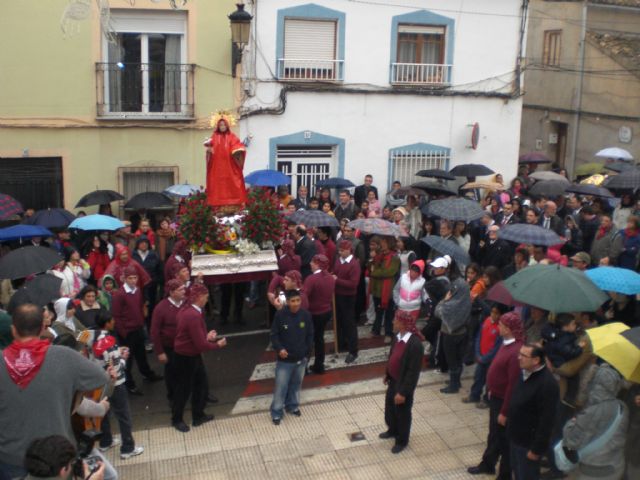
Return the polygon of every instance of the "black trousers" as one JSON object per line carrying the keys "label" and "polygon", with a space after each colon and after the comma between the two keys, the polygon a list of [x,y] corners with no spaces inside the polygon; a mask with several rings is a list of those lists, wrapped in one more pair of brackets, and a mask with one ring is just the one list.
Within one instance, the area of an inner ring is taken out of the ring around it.
{"label": "black trousers", "polygon": [[394,398],[397,393],[397,382],[393,379],[389,379],[385,399],[385,421],[389,432],[395,436],[397,445],[401,445],[405,446],[408,444],[412,420],[413,392],[405,397],[405,402],[397,406],[394,402]]}
{"label": "black trousers", "polygon": [[450,380],[453,387],[460,387],[460,379],[462,371],[467,337],[466,333],[458,335],[451,335],[441,332],[441,340],[445,357],[449,368]]}
{"label": "black trousers", "polygon": [[448,367],[442,345],[441,334],[440,336],[441,320],[437,317],[431,316],[422,330],[422,332],[426,340],[431,344],[431,350],[428,358],[430,367],[438,367],[443,372],[448,372]]}
{"label": "black trousers", "polygon": [[362,268],[361,273],[360,280],[357,289],[356,297],[355,302],[355,313],[358,319],[359,319],[362,314],[366,312],[366,303],[367,299],[366,284],[365,279],[364,268]]}
{"label": "black trousers", "polygon": [[128,398],[128,394],[125,385],[122,384],[115,387],[109,399],[110,404],[110,408],[102,419],[101,430],[103,435],[100,441],[100,446],[106,447],[111,445],[113,441],[110,419],[111,415],[115,415],[118,422],[122,441],[120,449],[121,453],[127,453],[133,451],[135,447],[135,442],[132,433],[132,423]]}
{"label": "black trousers", "polygon": [[195,356],[185,356],[175,353],[174,358],[175,367],[174,372],[174,384],[172,408],[172,424],[183,421],[183,415],[187,402],[191,397],[192,417],[193,421],[202,418],[205,414],[204,409],[206,405],[207,389],[207,379],[203,361],[201,355]]}
{"label": "black trousers", "polygon": [[358,339],[357,326],[355,314],[355,310],[356,296],[351,296],[335,295],[338,338],[338,344],[341,349],[342,345],[346,345],[349,353],[355,355],[358,353]]}
{"label": "black trousers", "polygon": [[510,459],[509,442],[506,435],[506,428],[498,423],[497,419],[503,404],[503,399],[494,397],[490,397],[489,402],[490,413],[489,422],[489,431],[487,439],[487,445],[482,458],[482,464],[489,468],[494,468],[500,459],[500,465],[497,478],[503,480],[511,479],[511,466]]}
{"label": "black trousers", "polygon": [[129,333],[125,338],[121,339],[120,344],[129,348],[130,354],[126,362],[126,383],[127,388],[134,388],[136,385],[132,375],[133,359],[136,363],[141,374],[145,377],[153,376],[154,373],[151,369],[147,361],[147,355],[144,342],[144,331],[142,327]]}
{"label": "black trousers", "polygon": [[221,295],[221,308],[220,315],[223,320],[227,320],[229,317],[231,309],[231,298],[234,297],[234,317],[236,321],[242,321],[242,311],[244,299],[244,295],[247,283],[241,282],[239,283],[229,283],[220,285]]}
{"label": "black trousers", "polygon": [[315,358],[313,366],[314,369],[324,369],[325,351],[324,333],[326,325],[332,315],[331,311],[317,315],[312,315],[312,319],[314,328],[314,352]]}
{"label": "black trousers", "polygon": [[175,366],[174,351],[172,347],[163,346],[164,351],[168,361],[164,366],[164,377],[167,393],[167,397],[170,403],[172,402],[175,379]]}

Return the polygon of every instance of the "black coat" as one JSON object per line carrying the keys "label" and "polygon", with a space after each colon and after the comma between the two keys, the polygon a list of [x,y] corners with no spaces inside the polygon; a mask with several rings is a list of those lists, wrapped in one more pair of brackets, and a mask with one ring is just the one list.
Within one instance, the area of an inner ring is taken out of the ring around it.
{"label": "black coat", "polygon": [[313,257],[316,253],[316,249],[314,241],[305,235],[304,237],[295,243],[295,248],[294,250],[295,254],[299,255],[301,260],[301,268],[300,270],[303,277],[308,276],[311,272],[310,267],[310,263]]}
{"label": "black coat", "polygon": [[[550,218],[550,229],[560,236],[564,236],[565,223],[559,216],[555,215]],[[545,217],[543,213],[538,222],[538,226],[544,226]]]}
{"label": "black coat", "polygon": [[134,250],[132,254],[133,259],[140,263],[150,276],[152,281],[156,283],[161,283],[163,279],[163,268],[162,263],[158,254],[153,250],[149,250],[144,262],[137,250]]}
{"label": "black coat", "polygon": [[375,193],[376,199],[378,199],[378,192],[376,187],[372,186],[367,186],[363,184],[355,188],[354,193],[354,200],[356,207],[360,207],[362,203],[366,198],[369,190],[373,190]]}
{"label": "black coat", "polygon": [[[399,378],[396,385],[396,392],[405,397],[412,395],[416,388],[421,370],[422,360],[424,353],[424,348],[418,336],[414,334],[410,336],[402,358]],[[397,336],[394,336],[389,355],[389,357],[397,341]]]}
{"label": "black coat", "polygon": [[494,266],[500,270],[501,270],[511,263],[513,254],[511,245],[506,241],[498,238],[492,245],[489,240],[486,240],[484,246],[480,248],[479,255],[480,264],[483,268],[489,266]]}
{"label": "black coat", "polygon": [[[513,224],[520,223],[520,219],[517,215],[513,214],[511,216],[506,223],[506,225],[511,225]],[[494,219],[496,224],[500,226],[503,226],[502,221],[503,223],[504,214],[503,212],[499,212],[495,217]]]}

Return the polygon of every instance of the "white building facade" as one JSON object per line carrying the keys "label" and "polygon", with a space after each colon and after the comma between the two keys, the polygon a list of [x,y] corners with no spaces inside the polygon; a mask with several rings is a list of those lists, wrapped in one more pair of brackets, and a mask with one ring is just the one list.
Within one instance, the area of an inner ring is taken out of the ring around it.
{"label": "white building facade", "polygon": [[360,184],[365,174],[373,174],[375,184],[384,193],[395,179],[406,185],[422,179],[414,175],[419,169],[448,168],[465,163],[485,164],[508,180],[516,175],[520,130],[521,109],[519,60],[524,46],[527,0],[416,0],[410,1],[320,0],[315,3],[287,0],[254,0],[245,6],[253,14],[252,37],[244,52],[240,92],[240,136],[249,142],[246,172],[261,168],[277,169],[291,175],[293,192],[301,184],[312,186],[322,178],[339,176]]}

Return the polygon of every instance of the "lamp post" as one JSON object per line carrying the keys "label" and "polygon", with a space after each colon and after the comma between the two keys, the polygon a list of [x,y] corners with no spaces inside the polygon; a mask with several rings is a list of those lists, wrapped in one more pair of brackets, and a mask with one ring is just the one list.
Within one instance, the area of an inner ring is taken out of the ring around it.
{"label": "lamp post", "polygon": [[236,78],[236,67],[241,62],[243,49],[247,44],[249,40],[252,15],[244,10],[245,5],[241,3],[240,4],[236,4],[237,10],[228,15],[230,22],[232,38],[232,77]]}

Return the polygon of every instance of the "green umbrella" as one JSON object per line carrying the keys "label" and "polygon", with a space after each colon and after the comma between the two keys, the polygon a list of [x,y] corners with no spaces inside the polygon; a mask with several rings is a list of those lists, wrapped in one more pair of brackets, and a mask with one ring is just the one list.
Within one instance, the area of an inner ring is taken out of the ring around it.
{"label": "green umbrella", "polygon": [[505,286],[515,300],[546,310],[557,313],[584,312],[597,310],[609,297],[601,290],[582,272],[576,269],[564,267],[559,265],[536,265],[525,268],[503,282]]}
{"label": "green umbrella", "polygon": [[606,170],[603,164],[595,162],[589,162],[591,163],[582,164],[576,167],[575,172],[575,176],[589,176],[606,172]]}

